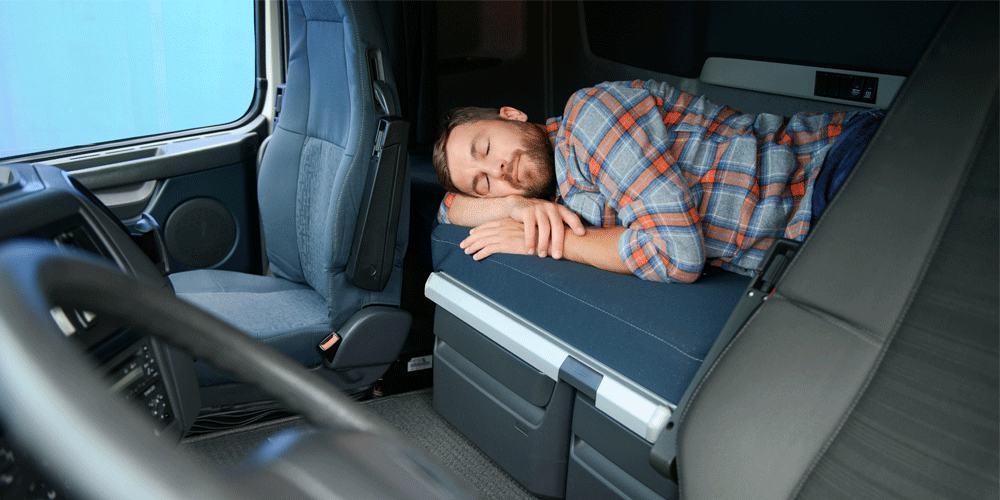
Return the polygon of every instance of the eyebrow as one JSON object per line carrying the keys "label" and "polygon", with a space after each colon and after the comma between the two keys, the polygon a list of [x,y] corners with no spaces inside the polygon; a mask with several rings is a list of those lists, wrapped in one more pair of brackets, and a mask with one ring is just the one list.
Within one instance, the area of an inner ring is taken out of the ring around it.
{"label": "eyebrow", "polygon": [[484,134],[484,131],[479,131],[475,135],[470,142],[470,156],[474,158],[476,151],[476,145]]}

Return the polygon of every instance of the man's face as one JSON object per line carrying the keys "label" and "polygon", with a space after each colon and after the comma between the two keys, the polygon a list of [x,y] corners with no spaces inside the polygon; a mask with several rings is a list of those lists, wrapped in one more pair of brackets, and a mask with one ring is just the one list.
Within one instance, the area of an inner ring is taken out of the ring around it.
{"label": "man's face", "polygon": [[469,196],[490,198],[517,195],[532,198],[545,198],[554,195],[554,160],[552,150],[547,136],[538,126],[520,121],[502,119],[477,121],[456,126],[449,135],[445,149],[450,176],[455,187]]}

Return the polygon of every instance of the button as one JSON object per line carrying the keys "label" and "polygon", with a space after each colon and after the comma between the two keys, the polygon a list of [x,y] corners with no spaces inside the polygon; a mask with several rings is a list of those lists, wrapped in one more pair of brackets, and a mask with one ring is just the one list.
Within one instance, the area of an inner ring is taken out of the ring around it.
{"label": "button", "polygon": [[828,82],[827,97],[840,98],[841,79],[842,81],[841,75],[837,74],[830,74]]}
{"label": "button", "polygon": [[861,101],[869,103],[875,103],[877,99],[878,78],[873,77],[869,77],[865,79],[865,81]]}
{"label": "button", "polygon": [[840,80],[839,75],[832,73],[828,73],[827,78],[827,86],[825,91],[824,96],[829,97],[839,97],[839,82]]}
{"label": "button", "polygon": [[861,100],[862,96],[863,89],[865,81],[865,78],[860,76],[851,76],[851,81],[850,98],[853,100]]}
{"label": "button", "polygon": [[57,491],[43,481],[39,480],[30,484],[28,488],[28,493],[32,494],[35,498],[52,500],[56,500],[58,497]]}
{"label": "button", "polygon": [[76,332],[76,328],[65,312],[61,307],[56,306],[51,309],[50,313],[60,329],[66,336],[71,336]]}
{"label": "button", "polygon": [[816,73],[814,91],[814,96],[826,96],[827,88],[828,77],[828,73],[824,72],[817,71]]}
{"label": "button", "polygon": [[851,76],[847,75],[840,75],[840,93],[839,97],[842,99],[851,99],[851,95],[852,87],[853,80]]}

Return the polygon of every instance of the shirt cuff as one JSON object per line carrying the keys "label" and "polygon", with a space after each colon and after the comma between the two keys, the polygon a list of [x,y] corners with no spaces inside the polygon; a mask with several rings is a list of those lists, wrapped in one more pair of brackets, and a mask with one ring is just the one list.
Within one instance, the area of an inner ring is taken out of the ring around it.
{"label": "shirt cuff", "polygon": [[638,238],[637,231],[633,229],[626,229],[620,236],[617,245],[619,256],[633,274],[645,280],[659,281],[663,281],[650,267],[648,255],[642,251],[642,247],[638,243]]}
{"label": "shirt cuff", "polygon": [[619,254],[623,261],[633,274],[645,280],[661,282],[675,282],[690,283],[696,281],[700,276],[704,262],[700,260],[698,265],[685,265],[671,258],[666,254],[666,250],[659,248],[656,243],[656,239],[645,231],[638,229],[626,229],[619,238],[618,245]]}
{"label": "shirt cuff", "polygon": [[450,192],[445,195],[439,208],[437,218],[437,222],[443,224],[451,224],[448,214],[451,206],[455,198],[455,194]]}

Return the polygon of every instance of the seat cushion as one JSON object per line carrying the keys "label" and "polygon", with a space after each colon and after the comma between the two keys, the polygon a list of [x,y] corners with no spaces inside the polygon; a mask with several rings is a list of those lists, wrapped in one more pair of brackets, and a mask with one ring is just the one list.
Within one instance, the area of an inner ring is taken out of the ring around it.
{"label": "seat cushion", "polygon": [[675,284],[644,281],[634,276],[609,272],[573,262],[528,256],[499,254],[476,262],[458,246],[468,234],[468,228],[451,225],[439,225],[432,234],[434,269],[447,274],[600,363],[672,403],[679,400],[749,282],[751,278],[727,272],[703,277],[694,284]]}
{"label": "seat cushion", "polygon": [[[313,366],[322,361],[316,344],[332,331],[326,299],[307,286],[272,277],[218,270],[196,270],[168,275],[178,296],[209,311],[251,335],[307,366]],[[199,379],[203,385],[220,382],[217,376],[208,376],[209,371],[199,367]]]}

